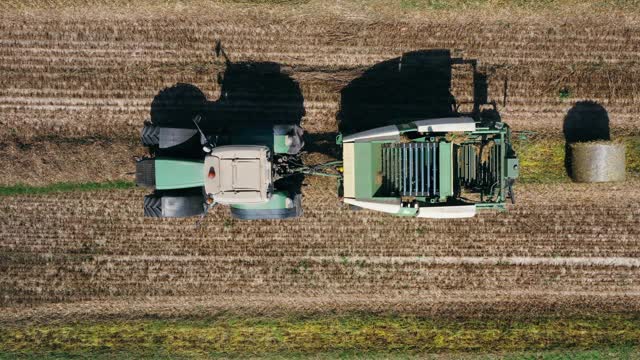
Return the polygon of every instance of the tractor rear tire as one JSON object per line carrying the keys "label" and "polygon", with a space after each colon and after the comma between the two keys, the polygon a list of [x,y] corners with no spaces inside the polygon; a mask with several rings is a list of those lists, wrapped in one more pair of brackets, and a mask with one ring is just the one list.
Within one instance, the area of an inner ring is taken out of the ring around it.
{"label": "tractor rear tire", "polygon": [[200,193],[186,191],[179,193],[155,193],[144,197],[144,216],[158,218],[181,218],[201,215],[205,212],[204,201],[204,197]]}
{"label": "tractor rear tire", "polygon": [[161,204],[162,202],[162,198],[153,194],[152,195],[148,195],[144,197],[144,217],[150,217],[159,218],[163,217],[162,214],[162,208]]}
{"label": "tractor rear tire", "polygon": [[136,162],[136,185],[140,187],[155,187],[155,159],[151,158],[146,158],[148,159],[143,159]]}
{"label": "tractor rear tire", "polygon": [[141,133],[141,141],[143,145],[149,147],[158,146],[160,141],[159,142],[160,132],[160,127],[153,125],[149,123],[145,123]]}
{"label": "tractor rear tire", "polygon": [[230,208],[232,217],[241,220],[263,220],[296,218],[302,215],[302,207],[301,203],[302,199],[302,194],[296,194],[293,199],[293,205],[291,208],[281,209],[240,209],[232,207]]}

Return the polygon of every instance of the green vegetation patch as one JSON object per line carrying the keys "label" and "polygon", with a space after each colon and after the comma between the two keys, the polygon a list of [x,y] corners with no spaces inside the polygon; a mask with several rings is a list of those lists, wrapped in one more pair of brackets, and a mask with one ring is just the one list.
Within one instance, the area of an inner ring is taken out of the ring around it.
{"label": "green vegetation patch", "polygon": [[44,359],[60,360],[67,359],[89,359],[93,360],[132,359],[164,359],[168,360],[185,359],[196,359],[209,358],[213,359],[228,358],[252,358],[273,360],[296,359],[310,359],[314,360],[335,359],[359,359],[376,360],[399,359],[427,359],[440,360],[445,359],[472,360],[494,360],[498,359],[507,360],[588,360],[606,359],[611,360],[640,360],[640,354],[637,348],[629,347],[615,347],[595,350],[575,350],[553,351],[479,354],[475,353],[437,354],[419,354],[396,351],[392,352],[355,352],[349,351],[316,353],[311,355],[302,353],[284,353],[264,355],[239,356],[215,354],[173,354],[159,351],[151,353],[129,352],[96,352],[88,354],[77,354],[61,352],[41,353],[6,353],[0,352],[0,360],[9,359],[39,360]]}
{"label": "green vegetation patch", "polygon": [[518,156],[520,165],[520,177],[517,181],[522,183],[559,182],[566,182],[570,181],[565,168],[565,142],[561,140],[542,139],[537,141],[516,140],[512,143]]}
{"label": "green vegetation patch", "polygon": [[640,174],[640,136],[628,138],[624,142],[626,145],[626,165],[628,173],[636,174]]}
{"label": "green vegetation patch", "polygon": [[61,192],[89,191],[102,190],[127,189],[135,187],[135,183],[128,181],[118,180],[120,181],[99,182],[77,183],[67,182],[55,183],[43,186],[33,186],[21,184],[6,186],[0,186],[0,196],[24,195],[33,194],[41,194]]}
{"label": "green vegetation patch", "polygon": [[280,354],[303,356],[326,353],[353,354],[391,352],[410,355],[430,353],[507,353],[553,351],[595,351],[599,349],[631,349],[640,345],[640,318],[619,316],[585,319],[544,319],[526,322],[503,320],[443,321],[410,316],[374,315],[359,314],[301,317],[260,317],[248,318],[226,317],[204,320],[140,320],[136,321],[50,325],[35,325],[0,329],[0,354],[29,356],[59,354],[66,356],[79,356],[104,353],[127,353],[142,356],[173,356],[178,357],[201,356],[274,356]]}
{"label": "green vegetation patch", "polygon": [[[520,163],[520,178],[517,182],[528,183],[538,183],[567,182],[571,181],[567,174],[565,163],[565,141],[557,139],[523,140],[517,139],[512,143],[518,155]],[[640,174],[640,137],[629,137],[619,140],[626,145],[626,164],[627,174],[636,175]]]}

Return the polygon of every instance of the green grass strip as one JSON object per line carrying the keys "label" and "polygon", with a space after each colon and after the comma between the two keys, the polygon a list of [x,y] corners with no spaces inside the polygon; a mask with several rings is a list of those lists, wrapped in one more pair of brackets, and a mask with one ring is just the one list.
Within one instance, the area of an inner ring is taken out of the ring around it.
{"label": "green grass strip", "polygon": [[[565,166],[565,141],[558,139],[524,140],[515,139],[513,144],[520,161],[520,177],[517,183],[540,183],[569,182],[571,180],[567,174]],[[626,163],[627,173],[636,175],[640,174],[640,137],[627,137],[620,140],[626,145]]]}
{"label": "green grass strip", "polygon": [[205,320],[143,320],[120,322],[87,323],[0,328],[0,354],[29,355],[61,354],[71,356],[88,356],[92,354],[120,352],[147,356],[166,355],[170,357],[211,356],[270,356],[286,354],[302,357],[322,353],[352,354],[394,352],[410,355],[430,353],[472,353],[483,354],[557,351],[608,351],[612,349],[634,349],[640,345],[640,318],[617,316],[587,319],[545,319],[530,321],[491,320],[487,321],[445,321],[406,316],[335,315],[300,318],[292,317],[257,317],[247,318],[229,317]]}
{"label": "green grass strip", "polygon": [[43,186],[33,186],[21,184],[6,186],[0,186],[0,196],[24,195],[35,194],[42,194],[64,192],[89,191],[123,189],[129,189],[135,187],[135,183],[130,181],[118,180],[119,181],[97,182],[77,183],[67,182],[55,183]]}
{"label": "green grass strip", "polygon": [[398,351],[392,352],[352,352],[348,351],[338,352],[328,352],[309,354],[288,352],[280,354],[236,356],[231,355],[186,353],[181,354],[169,353],[160,350],[148,353],[136,352],[94,352],[82,354],[61,352],[59,351],[47,353],[6,353],[0,352],[0,360],[13,360],[17,359],[32,360],[52,360],[81,359],[101,360],[128,359],[134,360],[143,359],[161,359],[165,360],[188,359],[227,359],[242,358],[274,360],[297,359],[311,360],[334,359],[358,359],[377,360],[400,359],[430,359],[435,360],[448,359],[471,360],[595,360],[603,359],[612,360],[640,360],[640,354],[637,348],[629,347],[614,347],[595,350],[579,350],[557,351],[502,353],[487,354],[467,353],[446,354],[442,357],[435,354],[417,354]]}

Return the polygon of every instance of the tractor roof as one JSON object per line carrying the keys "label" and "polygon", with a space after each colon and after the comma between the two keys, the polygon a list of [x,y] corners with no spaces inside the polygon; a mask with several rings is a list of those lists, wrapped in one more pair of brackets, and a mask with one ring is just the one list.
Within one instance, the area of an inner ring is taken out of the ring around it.
{"label": "tractor roof", "polygon": [[235,204],[260,203],[268,201],[272,185],[270,154],[269,148],[265,146],[242,145],[216,147],[205,159],[204,167],[205,187],[205,192],[212,195],[216,203],[229,204]]}

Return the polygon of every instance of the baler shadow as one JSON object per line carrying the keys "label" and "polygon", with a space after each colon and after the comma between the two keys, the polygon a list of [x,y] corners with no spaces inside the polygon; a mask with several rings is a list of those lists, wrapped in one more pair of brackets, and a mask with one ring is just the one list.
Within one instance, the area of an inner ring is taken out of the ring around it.
{"label": "baler shadow", "polygon": [[451,57],[450,51],[446,49],[433,49],[408,52],[399,57],[381,62],[371,67],[341,90],[341,99],[340,108],[337,114],[337,120],[340,132],[348,134],[388,125],[405,123],[412,120],[430,118],[455,116],[459,115],[456,99],[451,92],[452,78],[452,68],[454,64],[469,64],[473,67],[474,97],[473,113],[479,112],[480,106],[487,103],[488,93],[486,75],[477,71],[475,60],[465,60]]}
{"label": "baler shadow", "polygon": [[563,131],[565,139],[565,168],[569,177],[573,175],[571,160],[571,144],[578,142],[598,141],[602,140],[606,141],[610,140],[610,135],[609,118],[607,110],[601,105],[593,101],[582,101],[576,103],[568,112],[564,119],[563,126]]}

